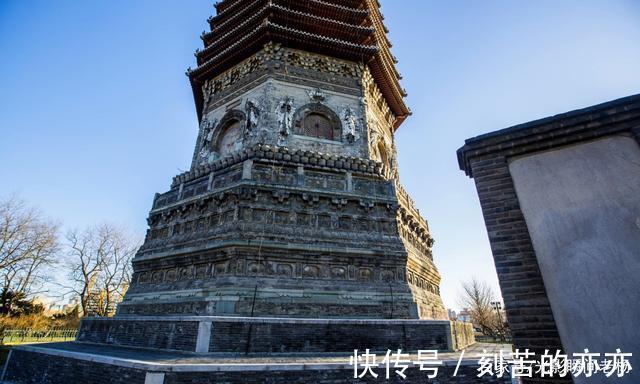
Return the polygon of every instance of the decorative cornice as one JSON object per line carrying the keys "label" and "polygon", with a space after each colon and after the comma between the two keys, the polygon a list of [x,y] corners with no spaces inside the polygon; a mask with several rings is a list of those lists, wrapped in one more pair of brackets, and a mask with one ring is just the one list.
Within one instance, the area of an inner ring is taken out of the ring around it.
{"label": "decorative cornice", "polygon": [[172,184],[172,189],[183,183],[187,183],[216,171],[233,166],[247,160],[262,160],[274,162],[295,164],[326,169],[355,172],[363,174],[368,174],[381,176],[382,164],[373,160],[368,159],[333,155],[313,151],[293,150],[285,147],[281,147],[259,144],[254,147],[235,152],[229,156],[209,164],[197,167],[190,171],[181,174],[174,177]]}

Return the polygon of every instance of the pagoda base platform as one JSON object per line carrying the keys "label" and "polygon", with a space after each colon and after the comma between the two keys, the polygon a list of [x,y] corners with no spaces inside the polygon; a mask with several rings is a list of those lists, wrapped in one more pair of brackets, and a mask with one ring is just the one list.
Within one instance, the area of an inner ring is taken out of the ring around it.
{"label": "pagoda base platform", "polygon": [[[264,357],[244,356],[227,357],[180,352],[172,352],[90,344],[74,342],[15,347],[11,352],[0,381],[10,384],[70,384],[81,383],[104,384],[199,384],[223,382],[228,384],[255,383],[283,384],[300,383],[374,383],[378,382],[401,383],[415,383],[436,382],[441,384],[456,383],[464,384],[479,383],[511,383],[511,378],[477,377],[479,355],[484,350],[491,354],[502,348],[508,357],[512,348],[508,345],[476,344],[465,351],[464,359],[459,362],[459,353],[441,353],[438,357],[444,363],[438,367],[437,379],[428,379],[429,371],[421,371],[417,365],[410,363],[404,380],[396,374],[392,364],[389,381],[385,379],[386,373],[385,365],[380,363],[385,353],[377,355],[378,366],[371,369],[378,375],[376,379],[369,374],[362,378],[354,378],[354,369],[349,362],[349,353],[338,356],[298,355],[286,355]],[[412,355],[407,358],[414,362],[418,356]]]}
{"label": "pagoda base platform", "polygon": [[292,353],[338,353],[351,352],[355,349],[416,351],[423,349],[435,349],[441,351],[453,351],[463,349],[475,342],[471,324],[441,320],[365,319],[320,319],[187,316],[117,316],[113,318],[83,318],[77,338],[80,342],[171,351],[236,355]]}

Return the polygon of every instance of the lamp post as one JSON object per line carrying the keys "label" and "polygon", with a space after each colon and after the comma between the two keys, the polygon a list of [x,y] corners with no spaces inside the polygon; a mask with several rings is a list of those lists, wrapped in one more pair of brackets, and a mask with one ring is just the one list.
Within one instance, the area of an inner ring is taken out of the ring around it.
{"label": "lamp post", "polygon": [[501,340],[505,341],[504,340],[504,335],[502,331],[503,325],[502,319],[501,316],[502,303],[498,301],[494,301],[490,303],[492,307],[496,310],[498,317],[498,329],[497,329],[500,335]]}

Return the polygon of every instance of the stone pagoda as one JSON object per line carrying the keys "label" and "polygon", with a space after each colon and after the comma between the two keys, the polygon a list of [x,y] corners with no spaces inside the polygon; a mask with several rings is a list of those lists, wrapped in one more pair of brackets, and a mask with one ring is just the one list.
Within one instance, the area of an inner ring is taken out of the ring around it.
{"label": "stone pagoda", "polygon": [[[201,35],[205,48],[196,52],[197,68],[188,70],[200,125],[190,170],[173,178],[169,191],[154,196],[146,239],[134,260],[132,283],[114,318],[84,318],[76,342],[15,349],[3,374],[12,383],[174,383],[245,382],[249,374],[254,383],[341,382],[353,375],[346,365],[323,365],[323,353],[353,353],[354,349],[415,351],[421,349],[458,350],[474,342],[472,325],[449,321],[439,293],[440,276],[434,264],[431,249],[433,242],[428,226],[399,182],[394,133],[409,114],[377,0],[227,0],[216,3],[217,15],[209,19],[210,31]],[[253,355],[305,353],[303,361],[291,356],[284,366],[251,360]]]}
{"label": "stone pagoda", "polygon": [[118,313],[122,315],[193,315],[328,318],[399,318],[448,319],[439,294],[440,277],[433,262],[429,227],[398,182],[394,133],[409,114],[377,1],[350,0],[310,1],[228,0],[217,3],[217,16],[208,19],[212,31],[201,34],[205,49],[196,51],[197,68],[188,71],[200,124],[190,171],[175,177],[169,191],[156,196],[148,220],[150,228],[144,244],[135,259],[132,285]]}

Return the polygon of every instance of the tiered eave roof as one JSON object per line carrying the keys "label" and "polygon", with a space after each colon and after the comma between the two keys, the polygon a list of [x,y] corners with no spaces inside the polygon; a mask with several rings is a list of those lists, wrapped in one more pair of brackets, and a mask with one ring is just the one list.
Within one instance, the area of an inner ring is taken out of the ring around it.
{"label": "tiered eave roof", "polygon": [[410,113],[403,99],[405,94],[399,82],[401,77],[395,67],[395,59],[390,51],[391,44],[388,40],[377,0],[311,0],[301,1],[279,0],[226,0],[216,3],[217,15],[209,19],[211,31],[203,34],[204,49],[196,52],[198,68],[188,71],[194,91],[199,116],[201,117],[203,104],[202,86],[206,80],[213,78],[260,50],[266,43],[275,42],[287,47],[308,51],[366,64],[395,117],[397,128]]}

